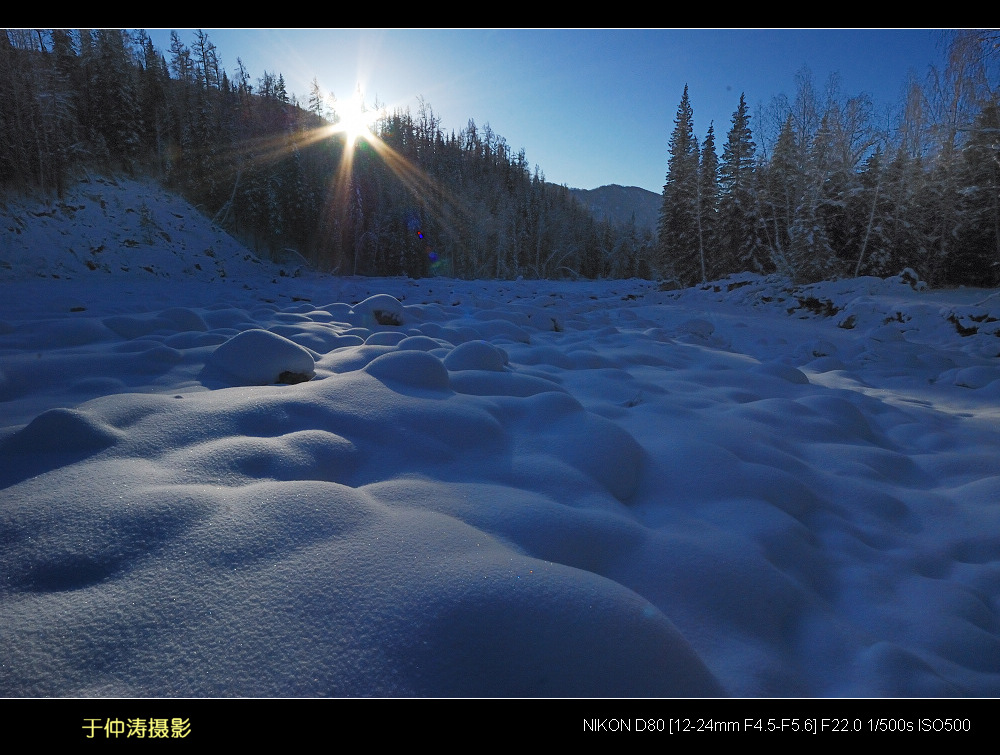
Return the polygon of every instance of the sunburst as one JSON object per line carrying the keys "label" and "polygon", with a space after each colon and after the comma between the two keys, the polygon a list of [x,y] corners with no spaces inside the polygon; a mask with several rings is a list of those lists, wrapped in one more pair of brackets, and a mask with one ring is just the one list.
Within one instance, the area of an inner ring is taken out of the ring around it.
{"label": "sunburst", "polygon": [[336,110],[338,118],[331,132],[344,134],[346,146],[351,149],[360,139],[371,142],[374,138],[370,128],[377,115],[367,109],[359,86],[351,97],[342,102],[338,102]]}

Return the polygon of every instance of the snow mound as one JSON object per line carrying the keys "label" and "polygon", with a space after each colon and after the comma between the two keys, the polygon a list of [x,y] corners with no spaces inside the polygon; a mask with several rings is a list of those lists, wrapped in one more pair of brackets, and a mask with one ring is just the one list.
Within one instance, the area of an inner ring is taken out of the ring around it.
{"label": "snow mound", "polygon": [[503,372],[509,360],[507,352],[501,348],[484,341],[469,341],[454,348],[447,356],[444,361],[445,366],[451,371],[476,370],[484,370],[496,372]]}
{"label": "snow mound", "polygon": [[391,351],[377,357],[364,367],[365,371],[383,381],[389,381],[417,388],[424,388],[432,390],[446,390],[449,386],[448,371],[439,359],[425,351],[413,350]]}
{"label": "snow mound", "polygon": [[221,370],[241,385],[263,385],[277,383],[298,383],[312,378],[315,374],[315,360],[309,351],[284,337],[263,329],[251,329],[238,334],[219,346],[213,353],[207,363]]}
{"label": "snow mound", "polygon": [[374,325],[397,326],[404,324],[404,309],[402,304],[393,296],[386,294],[376,294],[354,305],[350,312],[354,324],[370,327]]}
{"label": "snow mound", "polygon": [[121,435],[116,429],[87,412],[75,409],[56,408],[44,412],[31,421],[25,428],[8,439],[5,445],[7,450],[19,453],[39,453],[93,451],[101,450],[115,444]]}

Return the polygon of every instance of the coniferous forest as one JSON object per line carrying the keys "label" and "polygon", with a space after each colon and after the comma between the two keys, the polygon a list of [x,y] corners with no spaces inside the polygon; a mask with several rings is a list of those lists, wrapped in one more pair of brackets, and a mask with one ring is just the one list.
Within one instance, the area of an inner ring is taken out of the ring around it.
{"label": "coniferous forest", "polygon": [[221,67],[215,46],[201,30],[189,44],[173,33],[169,51],[158,51],[143,31],[58,30],[6,30],[0,45],[0,185],[58,193],[80,171],[99,170],[152,175],[179,192],[252,249],[277,255],[293,249],[322,269],[346,274],[423,276],[437,273],[464,278],[651,276],[645,262],[654,248],[653,234],[596,221],[571,196],[567,188],[547,183],[540,169],[530,170],[523,150],[515,153],[501,136],[470,121],[459,133],[444,131],[430,104],[421,103],[418,111],[383,112],[373,128],[378,148],[362,140],[348,150],[343,136],[323,128],[337,122],[336,103],[314,83],[304,103],[288,92],[282,74],[267,72],[253,82],[240,61],[232,74]]}
{"label": "coniferous forest", "polygon": [[693,127],[695,93],[684,90],[672,129],[665,123],[667,170],[657,237],[639,227],[595,220],[562,186],[551,184],[487,124],[446,131],[427,102],[417,109],[378,113],[373,140],[350,144],[328,128],[339,120],[335,103],[314,83],[304,102],[288,91],[282,74],[266,71],[254,81],[240,63],[227,73],[209,36],[200,30],[188,42],[172,33],[170,50],[158,50],[144,31],[17,29],[0,34],[0,185],[11,191],[39,191],[58,196],[70,182],[89,171],[150,175],[178,191],[253,250],[278,255],[294,250],[322,269],[345,274],[422,276],[440,274],[463,278],[648,277],[689,285],[744,271],[781,274],[799,283],[844,276],[896,274],[908,266],[930,285],[1000,286],[1000,32],[968,30],[951,34],[946,68],[911,84],[899,112],[886,118],[865,94],[845,95],[834,78],[819,92],[808,71],[800,71],[795,98],[778,97],[752,115],[742,95],[725,133],[711,125],[700,142]]}
{"label": "coniferous forest", "polygon": [[909,267],[930,285],[1000,286],[1000,31],[964,30],[950,36],[946,70],[932,70],[926,82],[910,81],[902,112],[881,120],[867,94],[845,95],[835,76],[818,92],[807,69],[799,72],[794,100],[779,96],[756,116],[767,136],[755,136],[747,103],[742,96],[717,159],[711,125],[701,146],[693,130],[693,107],[685,87],[669,141],[670,156],[659,226],[656,269],[685,286],[740,271],[775,272],[801,283],[846,276],[893,275]]}

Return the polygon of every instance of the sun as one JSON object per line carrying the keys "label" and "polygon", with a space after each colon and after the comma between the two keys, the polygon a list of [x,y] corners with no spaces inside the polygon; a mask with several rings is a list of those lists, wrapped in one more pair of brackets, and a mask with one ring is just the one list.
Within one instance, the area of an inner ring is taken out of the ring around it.
{"label": "sun", "polygon": [[338,120],[334,127],[334,131],[345,134],[346,147],[350,148],[360,139],[371,141],[373,136],[369,126],[373,121],[372,113],[366,108],[360,86],[348,100],[337,103],[336,111],[338,116]]}

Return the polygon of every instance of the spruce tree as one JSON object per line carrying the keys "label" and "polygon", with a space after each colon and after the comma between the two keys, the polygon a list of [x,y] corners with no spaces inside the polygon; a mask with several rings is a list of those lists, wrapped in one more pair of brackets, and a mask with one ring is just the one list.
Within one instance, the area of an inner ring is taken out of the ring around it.
{"label": "spruce tree", "polygon": [[968,130],[969,138],[962,150],[962,162],[960,166],[960,183],[964,187],[960,198],[956,247],[949,265],[949,272],[952,282],[991,287],[1000,285],[1000,100],[985,106]]}
{"label": "spruce tree", "polygon": [[169,74],[164,59],[145,32],[140,32],[139,41],[141,47],[143,63],[139,78],[139,109],[142,145],[147,155],[155,156],[155,164],[160,168],[164,167],[164,157],[168,128],[167,89],[169,85]]}
{"label": "spruce tree", "polygon": [[755,146],[749,124],[750,118],[744,95],[741,94],[739,105],[732,119],[732,123],[722,155],[719,174],[720,194],[718,232],[720,264],[724,274],[746,270],[761,271],[765,268],[760,255],[758,236],[759,220],[756,209],[755,184]]}
{"label": "spruce tree", "polygon": [[883,154],[879,148],[866,159],[858,178],[860,189],[849,197],[847,204],[847,214],[851,224],[851,243],[847,249],[840,251],[841,256],[854,263],[852,275],[857,277],[864,271],[871,271],[877,275],[886,275],[889,251],[888,239],[886,235],[890,203],[886,185],[886,170],[883,164]]}
{"label": "spruce tree", "polygon": [[717,219],[719,199],[719,178],[718,159],[715,148],[714,126],[710,124],[701,152],[698,180],[698,225],[700,274],[702,282],[719,277],[724,274],[717,255]]}
{"label": "spruce tree", "polygon": [[691,285],[700,277],[698,255],[698,230],[697,225],[699,148],[693,132],[693,111],[689,101],[687,84],[685,85],[669,144],[670,157],[662,197],[662,204],[658,226],[659,246],[658,262],[661,276],[671,277],[684,286]]}
{"label": "spruce tree", "polygon": [[126,43],[126,33],[121,30],[102,29],[96,33],[98,65],[95,71],[94,92],[99,106],[97,110],[97,127],[107,149],[111,161],[129,169],[133,168],[133,161],[138,157],[140,144],[139,131],[139,101],[135,85],[135,72]]}
{"label": "spruce tree", "polygon": [[790,240],[789,232],[793,225],[801,196],[802,176],[796,160],[796,135],[791,116],[782,125],[771,159],[759,169],[758,182],[758,209],[761,237],[768,255],[768,270],[789,274],[791,263],[789,258]]}
{"label": "spruce tree", "polygon": [[882,232],[886,239],[886,248],[880,260],[873,260],[869,273],[877,275],[890,275],[898,273],[905,267],[920,269],[922,252],[928,244],[924,231],[922,198],[927,177],[920,155],[913,155],[905,143],[896,149],[895,157],[888,165],[884,179],[885,191],[885,212],[882,224]]}
{"label": "spruce tree", "polygon": [[823,211],[825,205],[824,189],[828,184],[831,173],[830,130],[828,119],[824,116],[808,153],[803,192],[792,225],[789,230],[789,248],[786,258],[787,268],[781,272],[796,282],[814,282],[828,277],[836,271],[836,256],[832,247]]}

